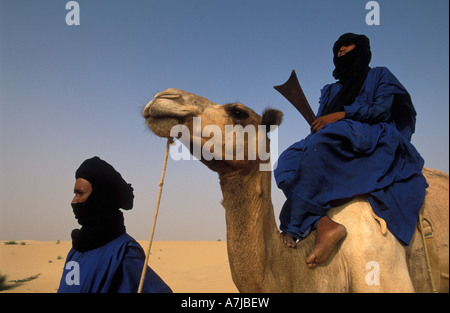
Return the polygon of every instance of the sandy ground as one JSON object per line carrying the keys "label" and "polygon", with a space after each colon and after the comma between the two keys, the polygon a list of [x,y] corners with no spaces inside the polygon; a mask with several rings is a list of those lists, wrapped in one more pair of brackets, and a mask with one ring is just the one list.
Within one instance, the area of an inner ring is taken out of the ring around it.
{"label": "sandy ground", "polygon": [[[191,241],[162,241],[160,242],[153,242],[149,265],[171,287],[174,292],[189,293],[211,293],[222,292],[229,293],[238,292],[231,279],[225,242]],[[5,241],[0,241],[0,275],[6,275],[8,284],[14,287],[0,292],[13,293],[54,293],[58,288],[66,256],[71,247],[71,241],[63,241],[59,243],[24,240],[15,245],[5,245]],[[33,276],[38,277],[23,283],[17,283],[12,281],[26,279]],[[141,246],[147,251],[148,243],[140,241]]]}

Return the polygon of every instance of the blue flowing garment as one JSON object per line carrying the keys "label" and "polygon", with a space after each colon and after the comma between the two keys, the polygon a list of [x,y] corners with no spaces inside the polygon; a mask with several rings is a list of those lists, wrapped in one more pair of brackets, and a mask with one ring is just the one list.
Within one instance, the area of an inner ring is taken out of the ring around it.
{"label": "blue flowing garment", "polygon": [[[280,214],[280,229],[298,239],[304,239],[316,225],[318,220],[328,212],[333,201],[351,198],[360,195],[366,195],[375,213],[386,221],[388,228],[402,244],[408,245],[414,232],[419,211],[423,205],[427,183],[422,173],[424,161],[410,141],[415,129],[415,111],[408,92],[391,72],[386,67],[377,67],[371,69],[354,103],[345,107],[345,119],[326,125],[319,131],[292,145],[280,155],[274,174],[278,186],[287,197]],[[339,83],[327,85],[321,91],[318,117],[342,87]]]}
{"label": "blue flowing garment", "polygon": [[[65,266],[59,286],[58,293],[137,293],[145,258],[144,250],[132,237],[125,233],[112,241],[98,248],[82,253],[72,248],[69,252],[65,264],[71,261],[75,261],[78,265],[78,269],[72,266]],[[143,293],[170,293],[172,291],[158,275],[148,266],[142,290]],[[79,275],[76,280],[74,275]]]}

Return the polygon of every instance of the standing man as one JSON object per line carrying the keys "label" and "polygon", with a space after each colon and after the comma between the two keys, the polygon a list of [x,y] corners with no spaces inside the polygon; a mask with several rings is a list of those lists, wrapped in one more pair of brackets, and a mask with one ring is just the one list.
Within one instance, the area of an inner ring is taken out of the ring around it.
{"label": "standing man", "polygon": [[[66,261],[58,292],[63,293],[133,293],[137,292],[145,259],[145,254],[141,246],[126,231],[123,214],[119,209],[132,210],[134,197],[133,189],[111,165],[97,157],[93,157],[84,161],[75,173],[76,180],[74,190],[75,195],[71,203],[75,217],[82,228],[72,230],[72,248],[69,252]],[[148,267],[142,292],[157,292],[166,293],[172,291],[158,275]],[[75,268],[66,265],[70,262],[76,265],[76,273],[72,272]],[[77,279],[70,279],[74,275],[78,275]]]}

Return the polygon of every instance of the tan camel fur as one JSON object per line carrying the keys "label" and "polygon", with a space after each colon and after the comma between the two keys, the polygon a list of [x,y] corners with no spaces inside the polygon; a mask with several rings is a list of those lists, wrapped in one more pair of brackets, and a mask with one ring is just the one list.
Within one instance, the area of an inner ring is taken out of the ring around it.
{"label": "tan camel fur", "polygon": [[[388,230],[384,235],[379,223],[373,216],[373,211],[365,198],[359,197],[347,203],[338,205],[329,211],[328,216],[346,227],[347,235],[327,261],[313,269],[308,269],[305,259],[314,247],[315,231],[299,243],[296,249],[288,248],[283,242],[276,224],[271,197],[271,171],[261,171],[259,165],[264,161],[247,158],[249,150],[245,149],[245,160],[228,160],[224,157],[200,161],[218,174],[223,195],[222,203],[226,211],[227,245],[232,278],[239,292],[430,292],[431,288],[420,234],[417,230],[410,246],[405,249]],[[179,135],[170,134],[173,126],[181,124],[190,129],[190,138],[179,138],[192,152],[195,144],[193,125],[193,117],[201,117],[201,128],[211,125],[217,125],[223,130],[226,125],[277,125],[281,123],[282,113],[272,109],[266,110],[262,117],[240,103],[218,105],[202,97],[176,89],[169,89],[159,93],[144,107],[143,114],[149,128],[158,136],[167,138]],[[435,284],[440,292],[448,292],[449,228],[448,216],[449,204],[449,175],[435,170],[423,169],[429,185],[423,210],[425,217],[432,225],[434,232],[433,247],[431,251],[434,268]],[[199,141],[203,145],[210,138],[206,136]],[[246,142],[256,139],[247,135]]]}

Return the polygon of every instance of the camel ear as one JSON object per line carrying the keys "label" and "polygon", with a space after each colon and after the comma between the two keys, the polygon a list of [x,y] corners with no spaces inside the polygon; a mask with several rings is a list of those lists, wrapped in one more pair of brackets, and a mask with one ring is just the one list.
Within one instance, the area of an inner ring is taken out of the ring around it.
{"label": "camel ear", "polygon": [[281,111],[274,109],[267,108],[263,113],[262,120],[262,125],[267,125],[266,130],[270,132],[270,125],[275,125],[279,126],[282,122],[283,114]]}

